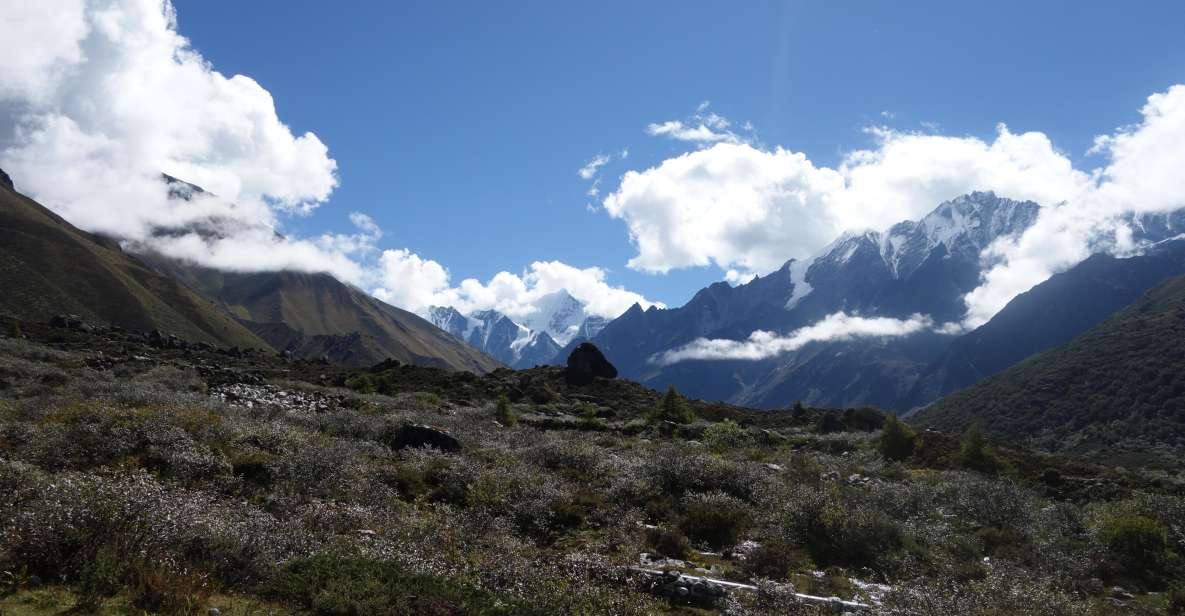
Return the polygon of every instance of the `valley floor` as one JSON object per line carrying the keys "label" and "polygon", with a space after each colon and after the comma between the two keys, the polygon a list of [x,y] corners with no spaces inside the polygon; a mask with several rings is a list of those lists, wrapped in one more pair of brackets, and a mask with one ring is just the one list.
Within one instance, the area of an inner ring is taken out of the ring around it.
{"label": "valley floor", "polygon": [[387,363],[366,371],[268,356],[147,342],[117,330],[75,331],[31,323],[9,324],[0,345],[0,502],[0,614],[115,613],[240,614],[827,614],[832,607],[802,596],[833,597],[869,614],[1181,614],[1185,593],[1179,586],[1185,552],[1185,487],[1176,475],[1136,469],[1124,470],[977,442],[973,436],[910,431],[871,409],[762,412],[662,395],[627,381],[598,379],[576,386],[557,368],[499,371],[483,376]]}

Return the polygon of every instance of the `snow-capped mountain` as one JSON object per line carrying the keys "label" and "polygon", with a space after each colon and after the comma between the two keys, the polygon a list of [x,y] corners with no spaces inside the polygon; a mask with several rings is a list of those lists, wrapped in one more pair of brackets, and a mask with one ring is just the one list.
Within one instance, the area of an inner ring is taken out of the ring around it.
{"label": "snow-capped mountain", "polygon": [[[980,283],[982,250],[1000,238],[1019,236],[1035,222],[1041,207],[1036,203],[1003,198],[989,192],[976,192],[942,203],[921,219],[899,223],[886,230],[846,233],[810,260],[789,261],[777,271],[735,287],[722,282],[703,288],[682,308],[644,310],[638,305],[605,326],[592,340],[624,375],[660,389],[671,383],[688,395],[761,407],[778,407],[798,401],[829,406],[874,405],[897,408],[927,366],[936,361],[956,336],[929,330],[901,338],[818,343],[767,360],[689,361],[659,367],[649,360],[655,355],[702,338],[741,340],[758,330],[786,333],[817,323],[834,312],[907,319],[916,314],[929,315],[936,324],[962,320],[966,308],[962,298]],[[1185,230],[1185,217],[1171,215],[1130,220],[1136,241],[1159,241]]]}
{"label": "snow-capped mountain", "polygon": [[[519,322],[531,330],[546,332],[560,345],[564,345],[579,334],[583,325],[587,322],[591,315],[586,312],[586,306],[563,289],[543,296],[534,302],[536,311],[520,318]],[[600,321],[604,321],[599,317],[592,317]]]}
{"label": "snow-capped mountain", "polygon": [[518,369],[554,362],[562,346],[575,339],[587,339],[597,334],[608,323],[608,319],[588,314],[585,305],[563,290],[541,297],[535,303],[536,311],[517,319],[513,319],[495,310],[476,311],[466,316],[452,307],[432,307],[429,311],[429,320],[438,327],[454,335],[505,364]]}

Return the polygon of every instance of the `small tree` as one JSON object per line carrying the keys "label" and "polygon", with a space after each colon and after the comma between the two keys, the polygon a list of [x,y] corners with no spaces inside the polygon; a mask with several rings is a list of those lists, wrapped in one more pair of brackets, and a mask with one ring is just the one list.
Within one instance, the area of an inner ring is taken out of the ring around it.
{"label": "small tree", "polygon": [[797,420],[801,420],[805,418],[807,411],[800,400],[794,402],[792,409],[792,417]]}
{"label": "small tree", "polygon": [[878,444],[878,448],[883,457],[889,460],[900,461],[909,458],[914,451],[917,436],[913,429],[892,414],[887,415]]}
{"label": "small tree", "polygon": [[687,424],[694,421],[694,416],[690,408],[685,400],[678,392],[674,386],[670,385],[666,393],[660,402],[655,414],[655,419],[661,421],[669,421],[681,424]]}
{"label": "small tree", "polygon": [[506,426],[513,426],[517,423],[518,418],[509,400],[505,394],[501,394],[496,402],[495,415],[495,419],[500,423]]}
{"label": "small tree", "polygon": [[6,333],[9,338],[19,339],[23,338],[23,333],[21,329],[19,321],[15,320],[9,321]]}
{"label": "small tree", "polygon": [[996,456],[987,445],[978,422],[973,422],[963,434],[960,456],[963,466],[970,469],[988,473],[996,472],[999,468],[1000,463]]}

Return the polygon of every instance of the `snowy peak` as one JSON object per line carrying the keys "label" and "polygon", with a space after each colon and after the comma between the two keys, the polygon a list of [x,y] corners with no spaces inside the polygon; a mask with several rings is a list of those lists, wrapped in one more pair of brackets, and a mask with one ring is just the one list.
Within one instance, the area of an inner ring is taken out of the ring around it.
{"label": "snowy peak", "polygon": [[882,258],[897,278],[907,277],[914,272],[936,247],[944,246],[946,254],[975,257],[996,239],[1021,233],[1035,222],[1040,206],[1032,201],[1017,201],[999,197],[991,192],[974,192],[943,203],[920,220],[899,223],[880,236],[879,241]]}
{"label": "snowy peak", "polygon": [[520,322],[531,330],[547,332],[557,343],[564,345],[578,334],[581,326],[589,317],[584,304],[570,295],[566,290],[560,290],[539,298],[534,303],[537,310],[521,318]]}
{"label": "snowy peak", "polygon": [[940,245],[948,255],[977,259],[980,252],[998,238],[1018,235],[1034,223],[1041,207],[1032,201],[1019,201],[999,197],[991,192],[974,192],[943,203],[918,221],[901,221],[884,232],[870,231],[846,232],[824,249],[811,263],[811,280],[826,271],[854,267],[886,268],[893,278],[908,278]]}
{"label": "snowy peak", "polygon": [[534,303],[535,311],[520,318],[512,318],[496,310],[475,311],[466,315],[452,307],[431,307],[428,312],[430,322],[507,365],[514,367],[529,367],[551,361],[565,345],[577,338],[588,339],[599,333],[610,320],[588,314],[585,305],[565,291],[561,290],[541,297]]}

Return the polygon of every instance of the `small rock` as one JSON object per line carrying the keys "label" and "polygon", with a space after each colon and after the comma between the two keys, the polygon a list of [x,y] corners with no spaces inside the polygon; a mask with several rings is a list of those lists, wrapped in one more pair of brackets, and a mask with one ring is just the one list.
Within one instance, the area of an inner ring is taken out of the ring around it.
{"label": "small rock", "polygon": [[220,609],[216,608],[210,608],[208,611],[208,616],[221,616],[221,612]]}

